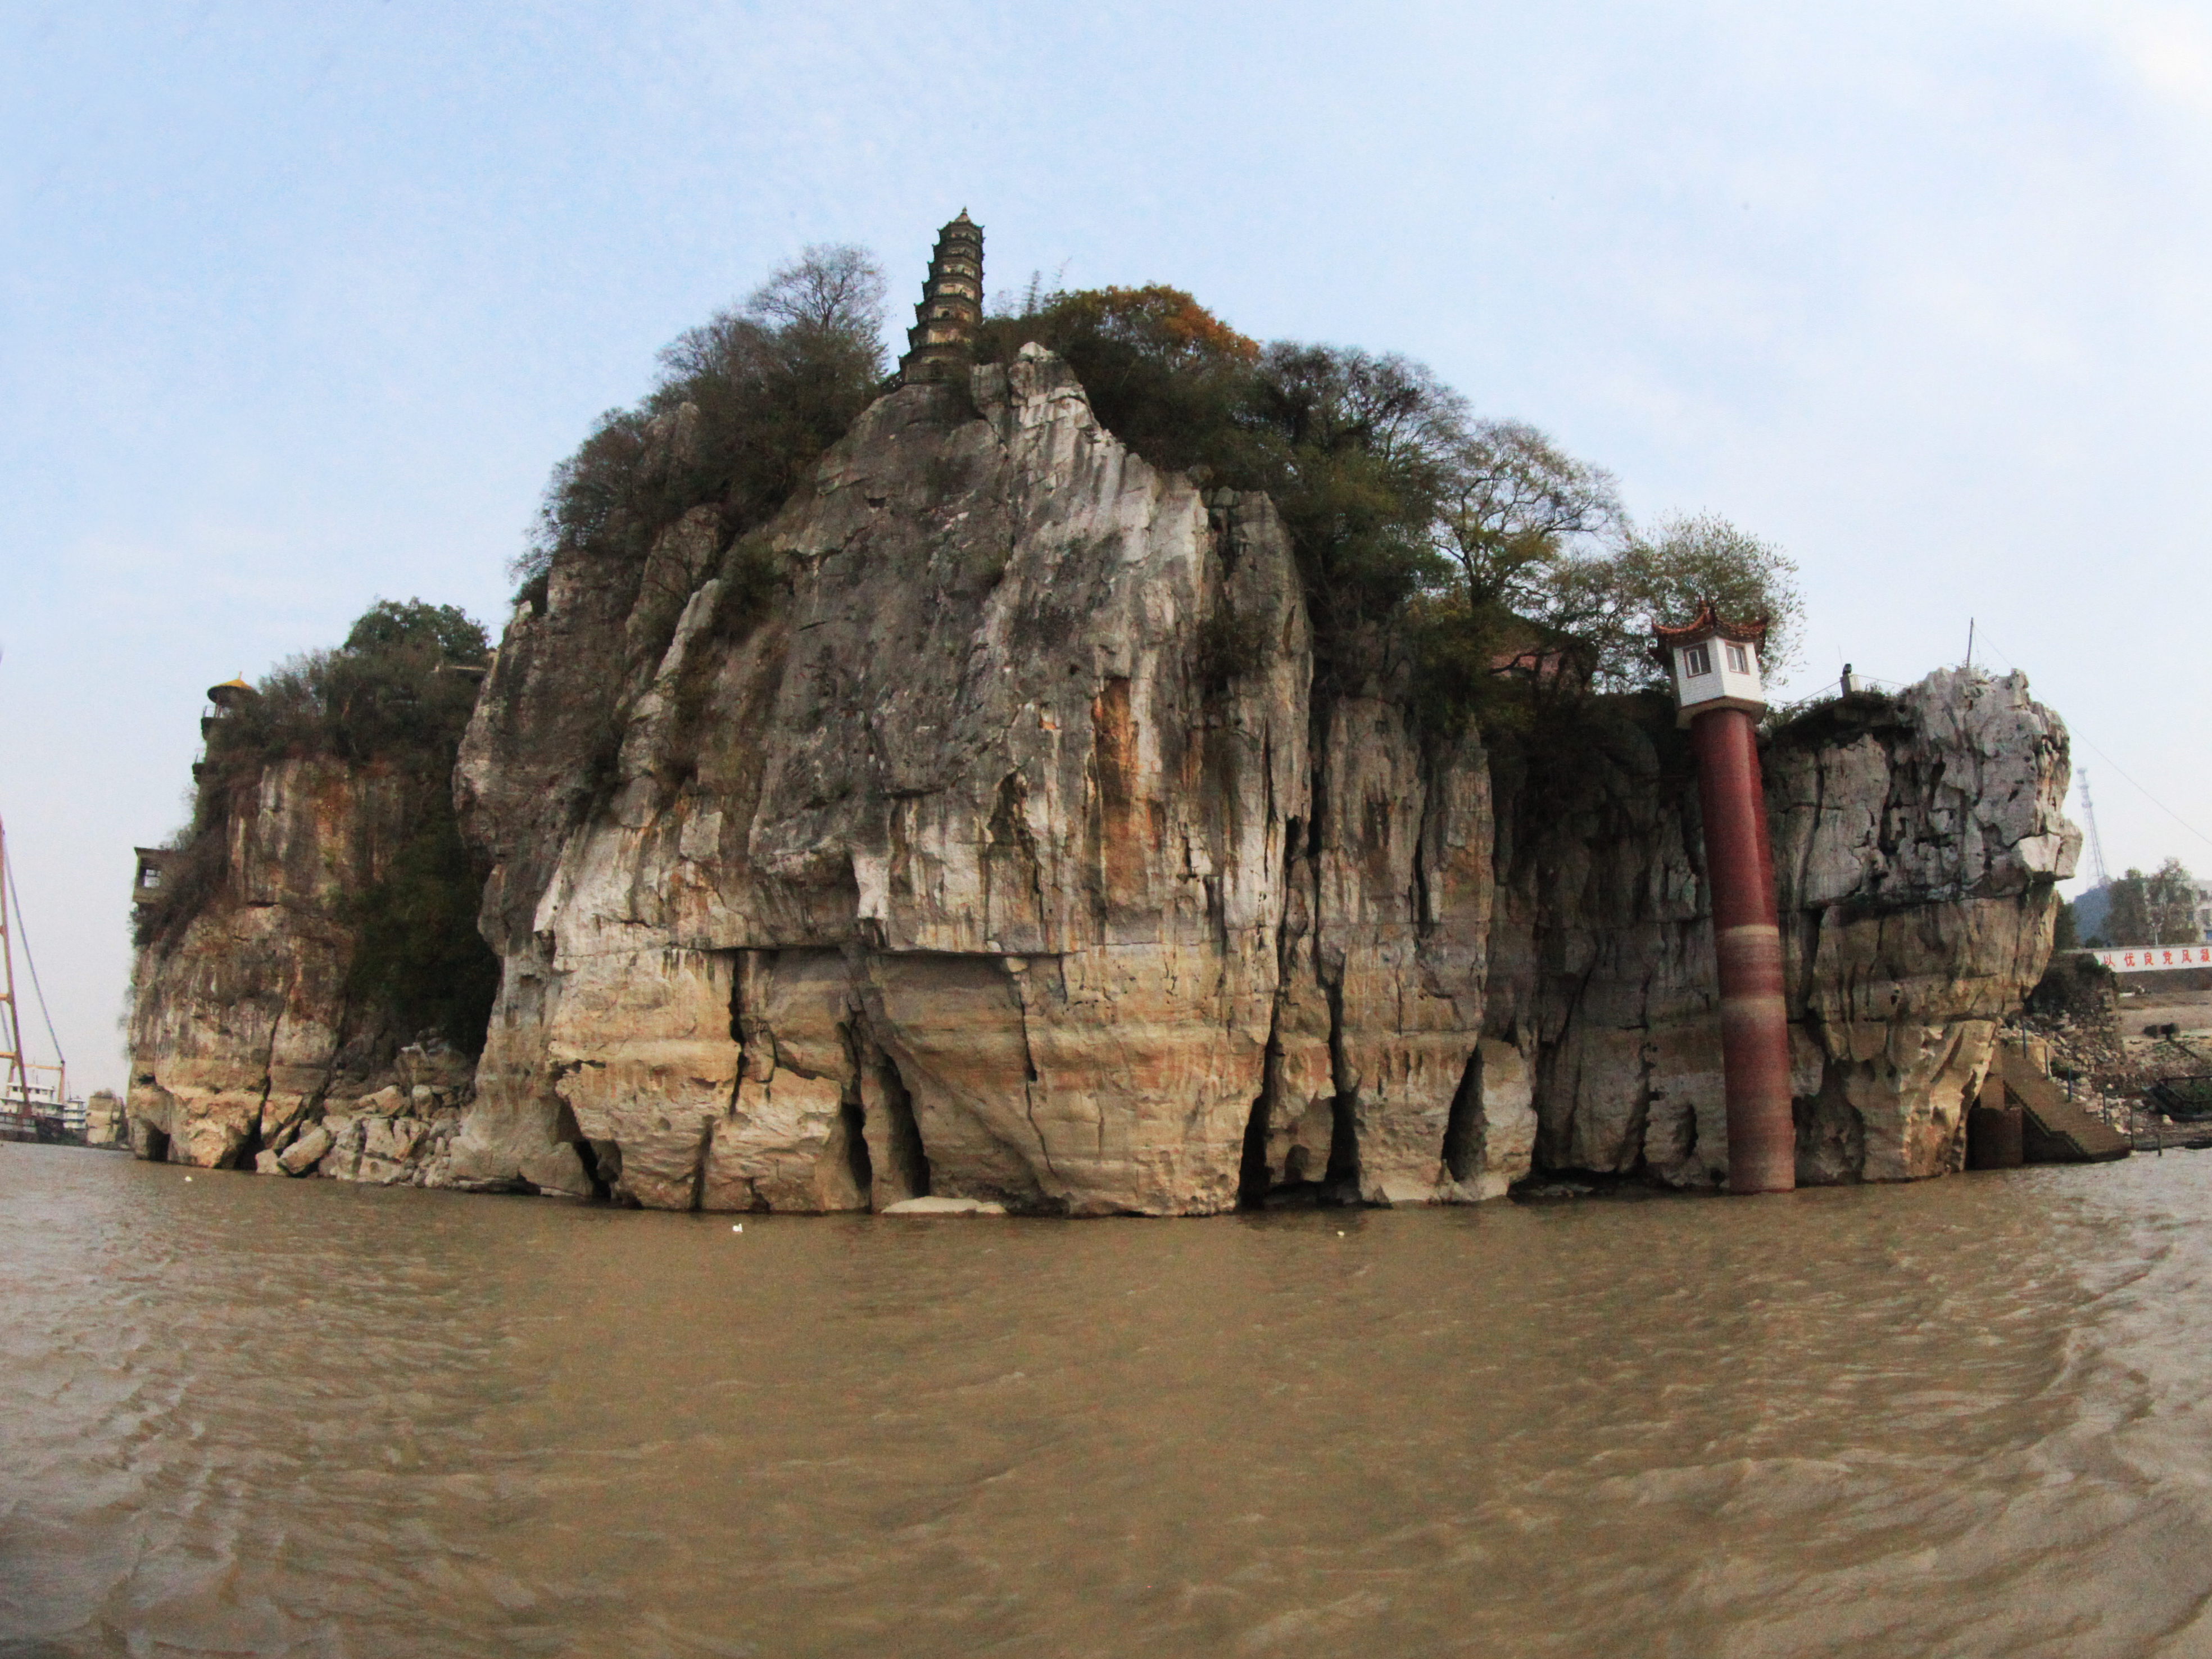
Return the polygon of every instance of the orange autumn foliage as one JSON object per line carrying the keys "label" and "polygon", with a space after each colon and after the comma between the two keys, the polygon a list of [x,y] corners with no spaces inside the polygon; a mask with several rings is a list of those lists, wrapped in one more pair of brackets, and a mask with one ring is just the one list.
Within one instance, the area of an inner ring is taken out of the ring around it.
{"label": "orange autumn foliage", "polygon": [[1091,330],[1103,337],[1145,346],[1168,357],[1190,359],[1217,358],[1253,362],[1261,356],[1258,343],[1228,326],[1185,291],[1161,283],[1137,288],[1109,287],[1056,295],[1051,307],[1064,326]]}

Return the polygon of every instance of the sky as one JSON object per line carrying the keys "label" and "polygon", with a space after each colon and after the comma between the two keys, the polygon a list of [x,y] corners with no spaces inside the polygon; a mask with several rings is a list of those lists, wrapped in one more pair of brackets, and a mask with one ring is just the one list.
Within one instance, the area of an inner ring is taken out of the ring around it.
{"label": "sky", "polygon": [[[378,597],[459,604],[496,632],[545,477],[601,412],[647,390],[657,351],[812,242],[861,243],[886,263],[897,308],[916,298],[936,228],[963,206],[986,228],[987,286],[1171,283],[1247,333],[1393,349],[1426,362],[1486,415],[1523,418],[1614,474],[1638,519],[1711,510],[1785,549],[1801,568],[1808,641],[1780,697],[1814,693],[1843,665],[1899,683],[1962,659],[2021,671],[2074,733],[2110,866],[2212,865],[2204,443],[2212,396],[2212,5],[2021,3],[1524,3],[1007,4],[449,3],[406,0],[118,4],[12,0],[0,21],[0,803],[28,939],[75,1088],[122,1085],[131,853],[180,824],[205,686],[335,642]],[[34,1059],[51,1051],[27,978],[19,989]]]}

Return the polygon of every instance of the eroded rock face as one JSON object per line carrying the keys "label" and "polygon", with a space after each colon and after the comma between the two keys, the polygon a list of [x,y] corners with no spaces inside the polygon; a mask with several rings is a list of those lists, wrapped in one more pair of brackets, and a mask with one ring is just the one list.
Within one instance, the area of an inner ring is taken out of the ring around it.
{"label": "eroded rock face", "polygon": [[110,1091],[100,1090],[94,1092],[87,1100],[86,1145],[95,1146],[112,1146],[128,1143],[127,1120],[121,1100]]}
{"label": "eroded rock face", "polygon": [[[2049,957],[2057,880],[2071,873],[2081,836],[2062,812],[2069,775],[2063,726],[2028,696],[2026,681],[1943,671],[1901,695],[1833,705],[1780,733],[1762,755],[1786,954],[1801,1182],[1918,1178],[1960,1167],[1964,1109],[1978,1089],[1998,1021],[2021,1003]],[[1524,771],[1501,781],[1498,923],[1492,937],[1491,1031],[1534,1055],[1542,1164],[1700,1186],[1726,1182],[1725,1116],[1712,951],[1693,772],[1662,707],[1581,735],[1572,778]]]}
{"label": "eroded rock face", "polygon": [[1962,1167],[1962,1115],[1987,1069],[1996,1029],[2039,980],[2050,955],[2058,880],[2072,874],[2081,837],[2063,814],[2069,777],[2063,726],[2029,697],[2024,675],[1993,680],[1956,669],[1930,675],[1887,710],[1838,711],[1797,739],[1777,744],[1768,788],[1779,889],[1783,898],[1793,1015],[1817,1041],[1825,1063],[1817,1092],[1798,1107],[1800,1180],[1913,1178]]}
{"label": "eroded rock face", "polygon": [[222,890],[173,941],[142,949],[134,965],[126,1132],[137,1155],[205,1167],[238,1167],[302,1175],[315,1169],[289,1151],[340,1105],[380,1091],[385,1116],[408,1111],[424,1127],[404,1147],[386,1146],[392,1181],[425,1179],[437,1139],[451,1139],[472,1088],[472,1064],[453,1050],[402,1047],[405,1038],[350,1005],[345,988],[356,940],[352,902],[383,877],[416,817],[422,785],[395,771],[322,759],[278,759],[263,769],[249,809],[232,816]]}
{"label": "eroded rock face", "polygon": [[1626,1175],[1645,1170],[1669,1181],[1699,1184],[1726,1164],[1716,979],[1692,762],[1662,697],[1623,707],[1601,705],[1570,712],[1500,751],[1495,766],[1497,897],[1491,933],[1486,1035],[1522,1058],[1539,1115],[1536,1159],[1544,1168]]}
{"label": "eroded rock face", "polygon": [[[1272,506],[1155,471],[1101,429],[1066,369],[1034,348],[1018,362],[883,398],[769,529],[733,551],[705,508],[669,528],[640,566],[564,556],[542,605],[514,619],[462,749],[454,786],[466,834],[490,867],[481,920],[503,979],[475,1083],[401,1075],[346,1025],[342,899],[374,879],[405,805],[318,763],[273,767],[233,850],[238,893],[141,970],[131,1115],[142,1152],[363,1180],[611,1196],[653,1207],[963,1213],[1196,1213],[1305,1195],[1387,1203],[1474,1201],[1541,1168],[1719,1185],[1727,1172],[1713,963],[1692,763],[1663,703],[1608,699],[1555,711],[1510,738],[1425,738],[1408,726],[1401,670],[1317,687],[1306,608]],[[2065,734],[2021,683],[1945,673],[1902,696],[1837,704],[1777,735],[1765,760],[1790,987],[1802,1181],[1910,1178],[1953,1168],[1996,1024],[2037,978],[2077,838],[2063,818]],[[651,437],[676,453],[690,428],[678,410]],[[762,605],[745,571],[781,584]]]}
{"label": "eroded rock face", "polygon": [[[524,935],[509,930],[507,983],[454,1178],[500,1185],[575,1146],[612,1192],[654,1206],[883,1208],[926,1196],[1065,1213],[1209,1212],[1270,1185],[1421,1199],[1499,1191],[1528,1165],[1528,1090],[1501,1083],[1494,1131],[1473,1096],[1448,1170],[1443,1144],[1480,1027],[1489,800],[1478,746],[1437,769],[1382,698],[1346,702],[1316,737],[1307,621],[1287,544],[1270,505],[1155,472],[1101,429],[1064,367],[1039,352],[958,386],[911,386],[875,406],[766,537],[789,574],[789,594],[766,624],[726,638],[714,580],[694,593],[657,661],[628,671],[617,776],[607,804],[568,831]],[[526,845],[543,794],[516,785],[499,733],[525,727],[514,708],[563,707],[559,658],[505,651],[462,757],[462,802],[488,849]],[[520,858],[495,872],[494,928],[532,876]],[[562,628],[560,573],[548,615],[516,624],[531,635]],[[1311,806],[1316,740],[1328,757],[1322,808]]]}
{"label": "eroded rock face", "polygon": [[[1305,621],[1287,548],[1270,507],[1157,474],[1099,429],[1065,369],[1035,353],[960,387],[915,386],[878,403],[768,536],[790,588],[768,623],[732,634],[713,579],[676,608],[667,579],[634,586],[626,614],[587,569],[556,570],[548,613],[518,620],[464,752],[460,793],[474,833],[496,861],[485,916],[507,972],[469,1124],[444,1175],[465,1185],[602,1186],[655,1207],[883,1209],[927,1196],[1070,1213],[1199,1212],[1300,1188],[1393,1203],[1490,1197],[1539,1163],[1702,1184],[1725,1178],[1720,1066],[1692,779],[1680,744],[1627,720],[1573,744],[1577,776],[1545,780],[1471,738],[1445,750],[1418,741],[1387,687],[1315,696]],[[1806,1180],[1933,1174],[1955,1160],[1960,1108],[1986,1061],[1990,1023],[2032,983],[2047,948],[2052,881],[2069,863],[2063,733],[2019,685],[1947,676],[1842,729],[1785,735],[1767,762],[1784,910],[1789,914]],[[547,836],[593,724],[615,762],[605,797]],[[698,571],[711,563],[686,520],[647,567]]]}
{"label": "eroded rock face", "polygon": [[[960,386],[915,386],[879,401],[766,538],[791,584],[772,620],[732,641],[718,631],[719,580],[692,596],[657,665],[625,702],[618,775],[607,805],[568,835],[508,973],[456,1179],[497,1184],[573,1141],[612,1191],[654,1206],[879,1208],[924,1195],[1066,1212],[1208,1211],[1236,1202],[1245,1132],[1267,1069],[1293,828],[1307,819],[1307,625],[1281,529],[1267,501],[1215,495],[1146,466],[1097,427],[1080,390],[1057,362],[1036,353]],[[513,663],[505,650],[462,759],[464,810],[497,856],[514,790],[496,732],[508,698],[558,702],[559,662]],[[512,894],[520,867],[494,872]]]}
{"label": "eroded rock face", "polygon": [[327,760],[275,762],[263,771],[251,810],[234,816],[229,830],[227,892],[188,924],[173,945],[142,950],[134,966],[128,1120],[134,1150],[204,1167],[252,1164],[252,1155],[307,1113],[329,1086],[335,1068],[363,1073],[374,1063],[348,1021],[343,989],[353,938],[343,918],[348,897],[375,879],[405,827],[406,790],[398,779],[362,775]]}
{"label": "eroded rock face", "polygon": [[1374,1204],[1461,1200],[1498,1195],[1528,1170],[1534,1128],[1524,1065],[1480,1047],[1492,899],[1491,785],[1487,755],[1472,738],[1427,754],[1407,726],[1400,701],[1370,691],[1324,697],[1316,709],[1310,824],[1295,843],[1281,938],[1282,985],[1266,1127],[1266,1168],[1271,1186],[1332,1185]]}

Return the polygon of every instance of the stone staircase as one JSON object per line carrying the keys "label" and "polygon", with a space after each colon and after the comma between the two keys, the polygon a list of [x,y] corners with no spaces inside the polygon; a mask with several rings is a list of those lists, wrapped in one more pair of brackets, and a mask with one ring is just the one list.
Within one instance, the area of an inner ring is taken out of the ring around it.
{"label": "stone staircase", "polygon": [[2128,1157],[2132,1149],[2126,1136],[2069,1102],[2062,1088],[2041,1073],[2033,1061],[2014,1048],[2001,1048],[2002,1085],[2007,1103],[2018,1106],[2024,1113],[2024,1151],[2027,1163],[2075,1163],[2111,1161]]}

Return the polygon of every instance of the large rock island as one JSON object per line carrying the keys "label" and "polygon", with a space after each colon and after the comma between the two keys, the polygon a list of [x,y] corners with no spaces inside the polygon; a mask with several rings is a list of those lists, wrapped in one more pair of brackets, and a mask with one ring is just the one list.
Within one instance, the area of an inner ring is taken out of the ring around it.
{"label": "large rock island", "polygon": [[[1047,1214],[1200,1213],[1299,1196],[1395,1204],[1489,1199],[1535,1170],[1595,1172],[1701,1188],[1725,1180],[1717,1019],[1693,772],[1668,706],[1650,696],[1569,700],[1534,732],[1424,731],[1388,648],[1357,678],[1317,675],[1307,594],[1274,507],[1146,464],[1102,428],[1069,369],[1034,346],[1012,362],[901,387],[876,401],[780,514],[729,549],[694,517],[660,532],[643,562],[565,556],[508,626],[458,756],[460,828],[485,872],[481,922],[501,984],[465,1110],[379,1168],[425,1185],[590,1194],[672,1209],[882,1210],[923,1198]],[[2021,679],[1946,670],[1904,692],[1832,701],[1771,732],[1764,757],[1789,972],[1802,1182],[1905,1179],[1954,1170],[1997,1024],[2039,977],[2078,837],[2063,818],[2067,738]],[[160,1126],[170,1157],[213,1164],[283,1138],[265,1121],[231,1132],[258,1085],[295,1146],[321,1114],[357,1121],[360,1103],[315,1076],[347,1074],[325,946],[283,981],[285,1017],[222,1018],[253,997],[200,956],[142,958],[134,1048],[133,1120]],[[335,784],[273,772],[270,829],[234,849],[241,890],[322,821],[301,801]],[[689,420],[682,409],[656,421],[649,441],[680,457]],[[231,927],[275,964],[282,918]],[[365,794],[332,835],[381,810]]]}
{"label": "large rock island", "polygon": [[[732,627],[722,577],[655,576],[623,592],[586,563],[556,569],[545,607],[512,623],[460,756],[464,823],[491,861],[483,921],[505,974],[471,1116],[438,1180],[482,1185],[532,1180],[573,1146],[572,1177],[654,1207],[861,1209],[928,1194],[1052,1212],[1206,1212],[1292,1188],[1408,1203],[1492,1197],[1539,1165],[1710,1184],[1725,1175],[1713,977],[1686,750],[1649,702],[1592,703],[1567,746],[1421,741],[1388,678],[1318,695],[1297,574],[1271,505],[1155,471],[1103,431],[1066,368],[1036,350],[878,401],[760,542],[787,592],[763,620]],[[1961,672],[1829,708],[1775,740],[1767,766],[1800,1062],[1804,1180],[1931,1176],[1960,1163],[1962,1115],[2001,1019],[2039,975],[2075,836],[2063,820],[2064,731],[2024,687]],[[700,568],[679,526],[653,557],[678,573]]]}

